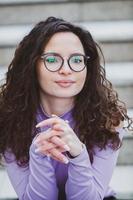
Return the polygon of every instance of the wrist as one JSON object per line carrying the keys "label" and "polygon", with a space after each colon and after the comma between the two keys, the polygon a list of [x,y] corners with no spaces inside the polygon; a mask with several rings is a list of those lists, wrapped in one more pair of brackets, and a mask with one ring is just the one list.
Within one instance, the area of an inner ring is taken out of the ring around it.
{"label": "wrist", "polygon": [[72,156],[68,150],[66,153],[66,154],[68,157],[68,158],[72,159],[78,156]]}
{"label": "wrist", "polygon": [[81,143],[81,147],[79,151],[77,152],[76,150],[76,153],[74,153],[70,151],[71,152],[67,151],[66,154],[70,159],[71,159],[75,158],[80,155],[83,150],[83,143]]}

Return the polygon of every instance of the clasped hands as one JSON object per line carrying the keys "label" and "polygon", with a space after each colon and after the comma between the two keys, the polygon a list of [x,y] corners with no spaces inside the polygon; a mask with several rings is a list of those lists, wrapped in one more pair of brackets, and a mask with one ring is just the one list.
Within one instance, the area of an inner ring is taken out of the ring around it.
{"label": "clasped hands", "polygon": [[59,117],[55,115],[52,115],[52,117],[37,124],[35,128],[49,126],[51,127],[49,129],[45,131],[40,133],[35,140],[34,143],[36,146],[37,147],[35,151],[51,157],[56,160],[67,164],[69,161],[67,157],[67,156],[64,155],[63,152],[69,151],[70,155],[74,157],[78,156],[81,152],[83,148],[83,144],[79,139],[73,130],[69,125],[68,121],[65,121]]}

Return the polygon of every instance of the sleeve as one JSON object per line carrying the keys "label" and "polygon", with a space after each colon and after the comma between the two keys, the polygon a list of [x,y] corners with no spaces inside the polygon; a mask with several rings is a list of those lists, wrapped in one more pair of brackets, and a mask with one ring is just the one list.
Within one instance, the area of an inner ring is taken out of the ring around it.
{"label": "sleeve", "polygon": [[[83,150],[80,155],[73,159],[68,159],[70,160],[68,170],[68,179],[66,183],[66,189],[65,187],[67,198],[67,200],[91,200],[93,199],[98,200],[102,200],[104,197],[108,186],[112,176],[114,168],[116,164],[119,151],[119,150],[113,151],[108,145],[107,148],[103,150],[99,150],[99,148],[97,148],[95,152],[93,164],[91,164],[87,150],[85,144]],[[120,134],[120,138],[121,140],[123,136],[125,131],[122,128],[118,130]]]}
{"label": "sleeve", "polygon": [[27,167],[19,167],[16,163],[15,161],[14,161],[10,163],[6,162],[5,166],[9,177],[12,184],[19,198],[19,200],[57,200],[58,198],[58,193],[54,169],[47,156],[42,155],[38,153],[35,153],[35,146],[33,143],[30,148],[30,155],[29,166]]}

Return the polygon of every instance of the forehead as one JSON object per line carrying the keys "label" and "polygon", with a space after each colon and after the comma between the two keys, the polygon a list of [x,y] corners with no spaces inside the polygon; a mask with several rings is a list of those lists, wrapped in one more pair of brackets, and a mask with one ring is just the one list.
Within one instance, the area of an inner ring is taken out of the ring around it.
{"label": "forehead", "polygon": [[84,53],[83,45],[82,44],[79,38],[78,37],[78,36],[71,32],[58,32],[60,33],[55,33],[51,38],[47,44],[44,49],[45,52],[55,52],[63,54],[79,53]]}

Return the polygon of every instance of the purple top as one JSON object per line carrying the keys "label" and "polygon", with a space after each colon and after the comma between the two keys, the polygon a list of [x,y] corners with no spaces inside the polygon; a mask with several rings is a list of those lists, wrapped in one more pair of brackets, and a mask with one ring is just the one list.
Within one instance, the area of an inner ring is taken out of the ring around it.
{"label": "purple top", "polygon": [[[26,167],[19,167],[16,163],[13,154],[7,152],[7,156],[14,161],[10,163],[5,162],[5,166],[11,182],[20,200],[65,200],[65,194],[67,200],[90,200],[94,199],[96,200],[100,200],[108,196],[115,196],[115,192],[109,187],[109,183],[111,179],[114,168],[116,164],[119,150],[115,151],[108,147],[104,150],[100,151],[98,147],[95,148],[94,162],[91,164],[87,150],[85,145],[80,155],[75,158],[71,159],[69,157],[69,164],[63,164],[53,159],[39,153],[35,153],[36,146],[32,142],[29,152],[30,156],[29,165]],[[71,127],[73,126],[72,111],[70,111],[61,116],[64,120],[68,120]],[[37,121],[39,122],[45,119],[50,118],[41,110],[39,110],[37,116]],[[124,134],[124,130],[120,127],[118,130],[121,140]]]}

